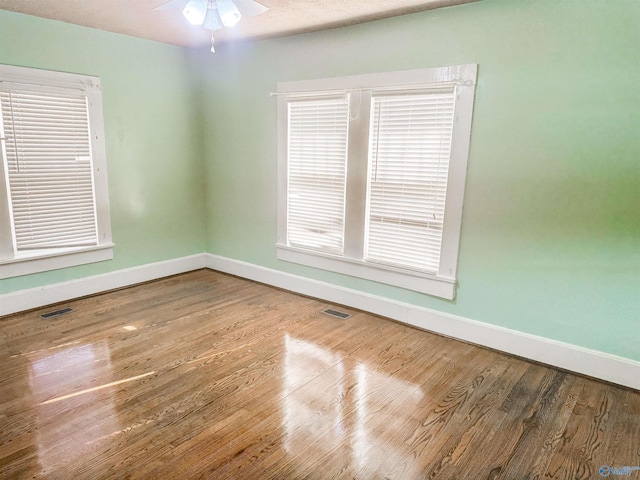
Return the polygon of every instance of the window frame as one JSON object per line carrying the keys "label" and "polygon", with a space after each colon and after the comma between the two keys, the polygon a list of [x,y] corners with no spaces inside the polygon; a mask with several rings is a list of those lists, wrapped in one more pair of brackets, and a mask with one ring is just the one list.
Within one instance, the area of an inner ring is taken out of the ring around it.
{"label": "window frame", "polygon": [[0,143],[0,197],[2,201],[0,205],[0,279],[8,278],[113,259],[113,247],[110,216],[102,98],[102,85],[99,77],[0,64],[0,88],[8,89],[12,86],[42,92],[54,92],[71,91],[87,96],[96,215],[97,231],[97,244],[88,246],[39,249],[27,252],[14,252],[12,217],[8,202],[9,182],[4,138]]}
{"label": "window frame", "polygon": [[[348,275],[452,300],[456,293],[458,258],[465,182],[468,159],[477,70],[477,64],[462,65],[287,82],[279,82],[277,86],[278,104],[278,158],[277,259]],[[440,264],[438,273],[426,273],[398,267],[367,262],[363,260],[363,249],[368,178],[370,107],[372,93],[427,89],[454,83],[456,90],[453,133],[448,178]],[[350,115],[347,163],[347,190],[346,194],[344,256],[333,255],[287,245],[287,147],[288,133],[287,104],[289,99],[327,95],[348,91],[350,106]]]}

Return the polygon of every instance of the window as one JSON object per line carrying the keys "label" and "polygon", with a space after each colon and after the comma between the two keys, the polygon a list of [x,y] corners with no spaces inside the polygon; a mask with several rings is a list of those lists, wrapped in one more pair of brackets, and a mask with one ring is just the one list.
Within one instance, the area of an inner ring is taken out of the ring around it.
{"label": "window", "polygon": [[348,125],[348,103],[345,97],[340,97],[288,102],[289,132],[288,157],[288,201],[287,224],[288,243],[293,246],[308,248],[339,254],[343,254],[343,238]]}
{"label": "window", "polygon": [[95,77],[0,65],[0,242],[0,279],[110,259],[113,257],[110,226],[100,80]]}
{"label": "window", "polygon": [[278,85],[279,168],[278,227],[277,254],[280,259],[372,280],[450,299],[454,299],[463,197],[477,65],[458,66],[284,83]]}

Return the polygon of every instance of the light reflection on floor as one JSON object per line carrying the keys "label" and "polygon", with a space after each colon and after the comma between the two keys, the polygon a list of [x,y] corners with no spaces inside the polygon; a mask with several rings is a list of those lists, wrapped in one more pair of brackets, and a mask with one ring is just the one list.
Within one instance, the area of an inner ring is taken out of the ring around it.
{"label": "light reflection on floor", "polygon": [[[296,454],[296,446],[301,444],[300,439],[304,436],[308,441],[323,434],[341,435],[343,416],[343,404],[339,399],[344,396],[343,380],[344,376],[344,368],[340,355],[332,353],[308,341],[293,339],[288,335],[285,335],[285,357],[283,385],[283,425],[285,430],[284,449],[291,454]],[[330,367],[334,367],[324,373],[328,386],[323,398],[314,398],[313,392],[303,387],[314,377],[309,374],[315,375]],[[329,397],[334,400],[328,402]]]}
{"label": "light reflection on floor", "polygon": [[381,372],[369,369],[367,365],[351,357],[332,352],[322,346],[286,335],[282,401],[282,425],[284,433],[284,448],[291,456],[304,455],[309,448],[317,450],[314,454],[329,455],[336,445],[344,444],[345,433],[349,439],[350,454],[354,467],[365,470],[368,465],[396,462],[407,454],[390,445],[384,438],[395,429],[402,429],[409,420],[402,415],[411,404],[417,405],[424,396],[423,390],[417,385]]}
{"label": "light reflection on floor", "polygon": [[[50,351],[46,350],[29,353],[27,357],[30,363],[29,380],[37,416],[36,425],[39,462],[44,471],[50,471],[60,464],[71,464],[83,456],[96,438],[103,437],[119,429],[114,404],[113,389],[91,389],[113,380],[109,349],[106,341]],[[79,396],[72,393],[87,390]],[[55,398],[63,398],[63,400],[50,403]],[[68,443],[69,438],[73,438],[73,446]]]}

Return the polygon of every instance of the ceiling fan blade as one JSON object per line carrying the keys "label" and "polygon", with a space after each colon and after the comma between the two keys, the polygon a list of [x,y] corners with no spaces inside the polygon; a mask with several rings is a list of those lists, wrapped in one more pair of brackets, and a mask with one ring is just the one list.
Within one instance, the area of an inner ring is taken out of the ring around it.
{"label": "ceiling fan blade", "polygon": [[242,15],[251,16],[256,16],[264,13],[269,10],[267,7],[259,3],[254,0],[233,0]]}
{"label": "ceiling fan blade", "polygon": [[179,9],[183,9],[186,4],[188,0],[170,0],[154,8],[153,10],[160,10]]}

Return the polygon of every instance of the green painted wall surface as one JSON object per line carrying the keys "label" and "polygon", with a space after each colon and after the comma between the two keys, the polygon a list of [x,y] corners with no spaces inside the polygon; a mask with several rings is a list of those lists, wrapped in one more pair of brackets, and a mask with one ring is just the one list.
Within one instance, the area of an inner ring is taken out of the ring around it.
{"label": "green painted wall surface", "polygon": [[[102,78],[115,260],[0,281],[1,294],[206,251],[405,302],[634,359],[640,361],[640,126],[640,2],[588,0],[484,0],[476,3],[318,33],[219,48],[215,56],[0,10],[0,63],[97,75]],[[276,222],[276,101],[267,94],[276,90],[276,82],[476,62],[479,66],[460,255],[458,297],[452,302],[350,277],[278,261],[275,256]]]}
{"label": "green painted wall surface", "polygon": [[0,10],[0,63],[100,76],[103,84],[103,99],[112,227],[115,247],[113,260],[94,264],[8,279],[0,280],[0,294],[64,281],[203,252],[205,235],[203,204],[204,200],[204,186],[202,176],[202,135],[197,90],[194,86],[194,77],[189,70],[187,53],[185,49]]}
{"label": "green painted wall surface", "polygon": [[[209,252],[493,324],[630,358],[640,360],[640,26],[640,3],[635,0],[546,0],[530,1],[484,0],[477,3],[416,14],[336,30],[221,48],[215,56],[194,54],[192,61],[202,69],[205,127],[207,245]],[[267,94],[276,90],[276,82],[477,62],[479,68],[460,251],[458,297],[453,302],[350,277],[278,261],[275,256],[276,222],[276,100]]]}

